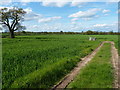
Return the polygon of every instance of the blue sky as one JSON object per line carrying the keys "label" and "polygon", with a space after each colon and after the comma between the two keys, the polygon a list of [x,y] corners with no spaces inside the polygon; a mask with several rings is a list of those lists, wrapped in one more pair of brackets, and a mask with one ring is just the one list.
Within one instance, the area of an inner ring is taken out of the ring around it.
{"label": "blue sky", "polygon": [[61,30],[66,32],[70,31],[74,32],[78,32],[90,30],[97,31],[109,31],[113,30],[114,31],[118,31],[117,25],[118,23],[118,3],[116,2],[61,2],[63,3],[59,2],[10,2],[7,4],[3,4],[5,3],[0,4],[0,8],[4,7],[8,7],[17,6],[22,8],[27,12],[25,16],[25,20],[22,24],[26,26],[27,27],[26,31],[41,32],[47,31],[50,32],[57,32],[61,31]]}

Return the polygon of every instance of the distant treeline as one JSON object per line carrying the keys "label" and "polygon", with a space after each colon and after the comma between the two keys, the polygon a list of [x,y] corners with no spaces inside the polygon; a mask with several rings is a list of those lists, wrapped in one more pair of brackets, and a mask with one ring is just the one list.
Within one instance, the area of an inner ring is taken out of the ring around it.
{"label": "distant treeline", "polygon": [[62,32],[64,31],[56,32],[27,32],[23,31],[21,32],[17,32],[17,34],[22,34],[20,33],[27,34],[77,34],[90,35],[120,35],[120,31],[119,33],[117,32],[109,31],[111,32],[100,32],[88,30],[89,31],[83,32],[84,31],[80,32]]}
{"label": "distant treeline", "polygon": [[[106,32],[102,32],[87,30],[89,31],[83,32],[84,31],[80,32],[62,32],[64,31],[56,32],[29,32],[27,31],[15,32],[15,35],[33,35],[46,34],[75,34],[88,35],[120,35],[120,32],[112,32],[114,31]],[[3,32],[2,35],[3,39],[5,37],[7,37],[9,36],[9,32]]]}

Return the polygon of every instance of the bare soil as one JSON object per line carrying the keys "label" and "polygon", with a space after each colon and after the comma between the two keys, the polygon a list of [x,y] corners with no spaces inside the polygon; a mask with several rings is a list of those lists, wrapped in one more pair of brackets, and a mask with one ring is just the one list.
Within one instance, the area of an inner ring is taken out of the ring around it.
{"label": "bare soil", "polygon": [[112,62],[114,70],[115,81],[114,82],[113,88],[120,88],[120,63],[119,65],[120,62],[118,62],[119,60],[118,50],[115,48],[115,44],[116,43],[112,42],[109,41],[110,44],[111,42],[111,48],[112,58]]}
{"label": "bare soil", "polygon": [[[120,88],[120,81],[119,83],[120,79],[120,68],[118,66],[118,52],[116,48],[115,47],[114,42],[110,41],[106,41],[102,42],[99,46],[99,47],[96,48],[92,53],[88,55],[83,58],[81,58],[82,62],[81,60],[74,69],[61,80],[58,84],[54,85],[52,89],[55,90],[59,88],[66,88],[69,84],[69,83],[73,81],[76,76],[77,76],[81,69],[82,68],[90,61],[92,60],[92,59],[104,44],[105,43],[111,43],[111,49],[112,57],[112,61],[114,69],[115,73],[114,71],[115,81],[113,87],[116,88]],[[119,65],[120,67],[120,62]]]}

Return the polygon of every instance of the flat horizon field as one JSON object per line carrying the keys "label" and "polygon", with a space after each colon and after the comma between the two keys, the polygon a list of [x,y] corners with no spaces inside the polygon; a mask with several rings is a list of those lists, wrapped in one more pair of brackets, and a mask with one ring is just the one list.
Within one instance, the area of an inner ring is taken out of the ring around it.
{"label": "flat horizon field", "polygon": [[[50,88],[58,82],[62,78],[73,69],[80,60],[80,58],[82,58],[90,53],[99,46],[102,41],[114,41],[117,49],[118,47],[118,35],[34,35],[30,36],[17,36],[16,38],[12,39],[8,38],[4,38],[2,39],[3,43],[2,51],[3,55],[2,66],[3,71],[2,74],[3,74],[2,77],[3,88],[34,88]],[[89,41],[89,37],[92,36],[90,37],[95,37],[97,38],[96,41]]]}
{"label": "flat horizon field", "polygon": [[[119,39],[120,34],[118,26],[119,26],[118,17],[120,12],[118,0],[109,0],[103,1],[99,0],[95,1],[75,0],[0,0],[0,32],[2,33],[1,37],[2,51],[1,53],[2,57],[1,61],[2,71],[2,88],[36,88],[55,89],[60,87],[65,89],[67,86],[71,88],[83,88],[81,87],[90,88],[109,88],[120,87],[120,85],[117,86],[117,84],[120,84],[116,77],[120,72],[117,72],[118,67],[118,58],[120,55],[120,48],[119,50],[120,44]],[[86,80],[90,75],[92,80]],[[85,77],[85,79],[81,79],[80,76]],[[97,79],[97,83],[94,83],[95,79]],[[109,44],[102,45],[105,43],[111,43]],[[108,61],[113,60],[113,63]],[[83,70],[82,69],[83,67],[87,67]],[[98,73],[101,76],[97,77]],[[112,86],[111,83],[116,84]],[[94,67],[96,71],[94,73]],[[89,75],[83,75],[87,73]],[[83,72],[81,75],[81,70]],[[91,63],[88,62],[91,61]]]}

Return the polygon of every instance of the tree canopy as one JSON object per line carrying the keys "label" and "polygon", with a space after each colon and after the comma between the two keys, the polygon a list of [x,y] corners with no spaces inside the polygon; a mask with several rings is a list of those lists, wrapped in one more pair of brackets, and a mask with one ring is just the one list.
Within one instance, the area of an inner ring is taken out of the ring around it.
{"label": "tree canopy", "polygon": [[4,8],[0,9],[0,22],[3,26],[3,27],[8,29],[10,33],[10,37],[13,38],[15,37],[14,32],[14,31],[21,30],[25,29],[25,26],[22,26],[21,23],[24,19],[24,17],[22,16],[24,16],[26,12],[21,8],[14,7],[12,8]]}

